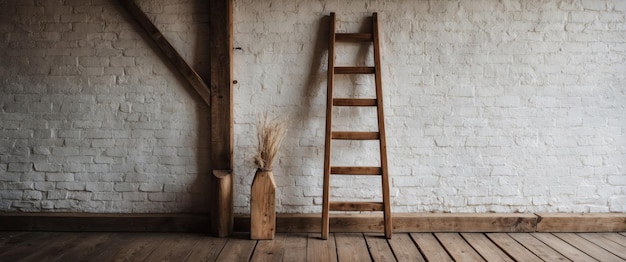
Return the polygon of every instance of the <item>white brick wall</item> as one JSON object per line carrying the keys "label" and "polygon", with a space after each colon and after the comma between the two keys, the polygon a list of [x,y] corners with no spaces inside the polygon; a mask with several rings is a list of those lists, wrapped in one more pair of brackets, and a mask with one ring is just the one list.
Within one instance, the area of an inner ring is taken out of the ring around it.
{"label": "white brick wall", "polygon": [[[396,212],[610,212],[626,212],[626,32],[625,1],[494,1],[383,1],[235,0],[235,128],[235,212],[247,213],[252,178],[256,114],[266,111],[288,115],[292,122],[275,172],[279,212],[320,212],[321,198],[325,106],[327,13],[337,12],[340,31],[356,31],[371,12],[379,12],[383,34],[383,75],[393,207]],[[192,90],[171,70],[114,0],[0,0],[0,211],[141,212],[207,212],[208,113]],[[139,4],[189,62],[205,76],[207,72],[207,1],[138,0]],[[376,179],[333,179],[332,195],[338,199],[377,199],[380,195]],[[377,162],[377,148],[368,142],[337,142],[335,163],[352,164]],[[336,119],[337,128],[372,128],[372,111],[345,109]],[[341,77],[338,83],[347,87],[342,94],[368,95],[373,81],[367,77]],[[340,63],[371,63],[371,57],[350,55],[365,52],[356,45],[338,50]]]}
{"label": "white brick wall", "polygon": [[[339,31],[357,31],[370,12],[379,12],[383,34],[383,78],[393,207],[396,212],[610,212],[626,212],[626,40],[626,6],[623,1],[409,1],[339,1],[235,0],[235,7],[235,54],[235,108],[237,196],[235,212],[248,212],[248,196],[254,170],[252,159],[255,145],[255,114],[266,111],[287,115],[293,120],[275,174],[279,188],[278,207],[279,212],[320,212],[322,181],[326,70],[327,21],[322,18],[330,12],[337,12]],[[341,200],[355,194],[357,200],[377,199],[380,195],[378,180],[333,179],[332,196]],[[351,148],[363,143],[338,142],[335,148],[334,164],[376,163],[376,146],[366,144],[364,150]],[[335,119],[336,128],[371,128],[374,114],[365,110],[344,109]],[[372,83],[371,77],[339,78],[345,94],[365,94]],[[345,64],[371,62],[371,58],[351,54],[366,51],[352,46],[338,50],[337,60]]]}
{"label": "white brick wall", "polygon": [[[115,212],[208,212],[208,193],[207,166],[198,165],[208,159],[208,115],[206,106],[202,106],[196,96],[162,59],[135,23],[115,0],[45,1],[1,0],[0,8],[0,211]],[[206,1],[143,1],[137,1],[178,50],[203,74],[207,73],[206,50],[198,46],[206,42],[207,12]]]}

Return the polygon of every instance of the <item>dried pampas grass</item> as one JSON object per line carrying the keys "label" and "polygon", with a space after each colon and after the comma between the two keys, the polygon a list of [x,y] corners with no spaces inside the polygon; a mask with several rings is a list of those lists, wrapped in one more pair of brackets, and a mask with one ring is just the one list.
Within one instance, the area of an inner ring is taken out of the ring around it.
{"label": "dried pampas grass", "polygon": [[257,121],[257,128],[258,144],[257,153],[254,158],[255,163],[260,169],[271,170],[275,159],[278,153],[281,144],[286,134],[287,128],[287,118],[272,118],[266,113]]}

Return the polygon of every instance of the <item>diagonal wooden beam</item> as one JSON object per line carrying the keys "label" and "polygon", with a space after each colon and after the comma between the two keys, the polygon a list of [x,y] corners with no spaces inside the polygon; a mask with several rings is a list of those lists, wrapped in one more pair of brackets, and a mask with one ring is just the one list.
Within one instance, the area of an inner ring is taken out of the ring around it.
{"label": "diagonal wooden beam", "polygon": [[163,53],[201,97],[207,105],[211,105],[211,95],[210,90],[206,83],[199,75],[182,57],[142,11],[133,0],[119,0],[120,3],[131,15],[160,49]]}

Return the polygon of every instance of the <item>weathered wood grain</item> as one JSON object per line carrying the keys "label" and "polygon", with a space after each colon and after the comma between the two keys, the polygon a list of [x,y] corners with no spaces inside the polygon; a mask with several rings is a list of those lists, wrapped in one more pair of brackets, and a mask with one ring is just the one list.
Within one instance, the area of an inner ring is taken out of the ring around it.
{"label": "weathered wood grain", "polygon": [[257,242],[256,240],[249,240],[247,234],[235,234],[229,238],[226,244],[215,261],[224,262],[245,262],[249,261],[251,257]]}
{"label": "weathered wood grain", "polygon": [[573,261],[594,261],[594,259],[583,252],[557,237],[550,233],[531,233],[532,236],[538,239],[555,250],[569,259]]}
{"label": "weathered wood grain", "polygon": [[283,261],[284,254],[285,250],[285,239],[286,239],[284,234],[277,234],[274,239],[270,240],[259,240],[255,248],[251,261],[270,261],[279,262]]}
{"label": "weathered wood grain", "polygon": [[[319,233],[301,234],[277,234],[275,240],[248,240],[248,234],[237,234],[230,238],[219,238],[195,234],[68,232],[31,232],[23,234],[7,233],[0,233],[0,261],[179,261],[339,261],[376,261],[453,261],[474,261],[484,259],[488,261],[538,261],[624,261],[623,246],[612,240],[604,234],[592,233],[558,233],[559,237],[551,233],[488,233],[492,239],[481,233],[396,233],[392,239],[387,239],[380,233],[330,233],[328,240],[322,240]],[[470,245],[481,258],[466,252]],[[339,243],[335,243],[335,235],[339,235]],[[610,233],[621,238],[620,233]],[[510,253],[511,257],[505,254],[503,249]]]}
{"label": "weathered wood grain", "polygon": [[554,233],[554,235],[571,245],[577,248],[592,257],[601,261],[622,261],[624,260],[615,255],[611,253],[607,252],[601,247],[579,236],[574,233]]}
{"label": "weathered wood grain", "polygon": [[396,258],[398,262],[407,261],[413,261],[417,262],[421,261],[425,261],[423,257],[417,248],[413,241],[407,233],[396,233],[392,238],[388,240],[389,243],[394,253]]}
{"label": "weathered wood grain", "polygon": [[626,213],[538,213],[536,214],[539,218],[537,225],[537,232],[619,232],[626,231]]}
{"label": "weathered wood grain", "polygon": [[208,45],[210,60],[210,117],[210,139],[211,143],[210,164],[214,171],[212,192],[214,192],[211,205],[211,214],[212,218],[211,231],[216,236],[227,236],[233,233],[233,177],[233,160],[234,138],[232,74],[233,62],[233,5],[232,0],[209,1],[210,16],[209,41]]}
{"label": "weathered wood grain", "polygon": [[373,261],[395,261],[396,259],[388,241],[384,235],[379,233],[368,233],[364,234],[367,246],[370,252],[371,257]]}
{"label": "weathered wood grain", "polygon": [[330,233],[326,240],[322,239],[320,233],[308,233],[308,240],[306,252],[307,256],[307,261],[333,262],[337,262],[337,249],[334,235]]}
{"label": "weathered wood grain", "polygon": [[577,235],[591,242],[612,253],[621,258],[626,260],[626,247],[608,238],[607,238],[600,234],[590,233],[578,233]]}
{"label": "weathered wood grain", "polygon": [[220,238],[201,236],[195,246],[191,249],[189,257],[188,256],[187,261],[215,261],[218,256],[225,245],[227,241],[227,238]]}
{"label": "weathered wood grain", "polygon": [[437,240],[431,233],[411,233],[410,235],[424,256],[428,261],[454,261],[451,256],[447,253],[445,249]]}
{"label": "weathered wood grain", "polygon": [[550,261],[567,261],[568,259],[564,256],[553,249],[544,243],[530,235],[525,233],[509,233],[509,237],[510,236],[529,250],[539,257],[545,260],[546,259]]}
{"label": "weathered wood grain", "polygon": [[276,232],[276,186],[272,171],[264,171],[258,170],[255,174],[251,188],[250,197],[250,214],[251,218],[250,235],[251,239],[255,239],[259,240],[264,239],[273,239]]}
{"label": "weathered wood grain", "polygon": [[285,248],[283,257],[283,261],[303,262],[307,260],[307,242],[308,238],[306,233],[295,233],[291,234],[285,234]]}
{"label": "weathered wood grain", "polygon": [[485,260],[490,261],[495,261],[510,262],[515,261],[504,252],[482,233],[460,233],[463,237]]}
{"label": "weathered wood grain", "polygon": [[338,261],[370,261],[371,259],[365,239],[362,233],[335,233],[335,238],[337,249],[337,253]]}
{"label": "weathered wood grain", "polygon": [[435,233],[435,236],[455,261],[485,261],[461,236],[457,233]]}
{"label": "weathered wood grain", "polygon": [[530,251],[516,241],[507,234],[505,233],[490,233],[485,235],[492,241],[511,257],[518,261],[543,261]]}

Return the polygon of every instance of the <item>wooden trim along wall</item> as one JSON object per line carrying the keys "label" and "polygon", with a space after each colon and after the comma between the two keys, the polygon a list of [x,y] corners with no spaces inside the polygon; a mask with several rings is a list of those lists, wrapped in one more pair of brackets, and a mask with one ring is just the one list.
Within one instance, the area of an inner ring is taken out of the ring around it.
{"label": "wooden trim along wall", "polygon": [[[626,213],[586,213],[582,214],[562,213],[511,213],[507,214],[493,213],[480,213],[476,214],[464,213],[398,213],[393,215],[394,232],[626,232]],[[208,214],[112,214],[58,213],[0,213],[0,231],[117,231],[140,232],[182,232],[209,233],[207,226],[210,222]],[[380,214],[347,214],[330,216],[330,232],[383,232],[383,220]],[[320,232],[321,214],[278,214],[276,232]],[[250,216],[237,216],[234,220],[234,230],[240,232],[249,232]]]}

